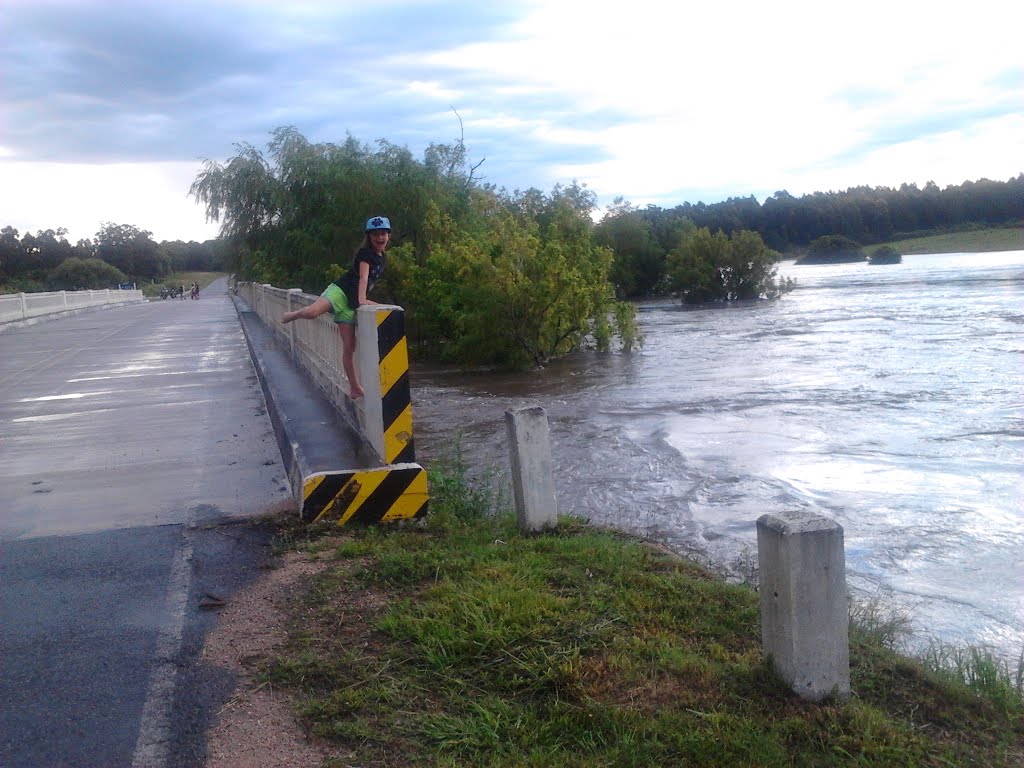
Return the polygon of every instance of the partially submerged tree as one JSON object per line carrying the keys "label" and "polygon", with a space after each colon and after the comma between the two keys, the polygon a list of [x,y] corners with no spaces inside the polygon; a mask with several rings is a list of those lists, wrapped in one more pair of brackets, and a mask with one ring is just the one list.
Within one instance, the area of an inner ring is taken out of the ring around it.
{"label": "partially submerged tree", "polygon": [[693,304],[708,302],[774,298],[793,287],[792,281],[777,279],[777,253],[768,248],[756,232],[739,231],[728,237],[721,230],[713,234],[705,227],[691,231],[683,236],[679,245],[670,252],[668,259],[668,274],[671,288],[680,294],[684,302]]}
{"label": "partially submerged tree", "polygon": [[808,248],[807,254],[796,261],[797,264],[817,264],[836,263],[859,262],[867,259],[860,243],[842,235],[827,235],[815,239]]}

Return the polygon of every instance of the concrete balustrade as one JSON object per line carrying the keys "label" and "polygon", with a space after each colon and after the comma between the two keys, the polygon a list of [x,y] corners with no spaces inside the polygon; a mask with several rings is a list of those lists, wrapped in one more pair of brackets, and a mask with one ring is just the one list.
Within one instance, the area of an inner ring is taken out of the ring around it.
{"label": "concrete balustrade", "polygon": [[267,284],[237,283],[235,291],[290,352],[292,358],[366,441],[384,464],[414,462],[414,455],[407,355],[404,326],[404,310],[399,306],[377,304],[358,308],[356,368],[366,396],[355,401],[351,400],[349,385],[341,364],[341,343],[336,325],[331,314],[327,313],[311,321],[304,320],[282,325],[280,315],[312,304],[318,297],[295,288],[283,289]]}
{"label": "concrete balustrade", "polygon": [[10,294],[0,295],[0,324],[29,320],[46,316],[88,308],[141,302],[146,300],[141,290],[104,289],[99,290],[65,291]]}
{"label": "concrete balustrade", "polygon": [[535,533],[557,527],[557,506],[555,498],[548,422],[545,410],[540,406],[506,411],[505,416],[510,448],[512,471],[512,483],[519,528],[524,532]]}
{"label": "concrete balustrade", "polygon": [[845,558],[842,526],[823,516],[805,511],[763,516],[757,520],[757,531],[760,583],[759,587],[763,650],[778,674],[801,698],[817,702],[830,697],[846,698],[850,693],[848,622],[848,600],[845,573]]}

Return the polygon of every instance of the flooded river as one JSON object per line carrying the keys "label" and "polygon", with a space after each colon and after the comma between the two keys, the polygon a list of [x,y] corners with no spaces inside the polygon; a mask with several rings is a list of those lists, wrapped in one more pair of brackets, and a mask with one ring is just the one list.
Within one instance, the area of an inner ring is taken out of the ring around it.
{"label": "flooded river", "polygon": [[412,382],[418,459],[427,462],[450,449],[457,434],[466,459],[476,472],[496,471],[499,485],[506,484],[509,464],[503,413],[510,408],[541,404],[549,416],[559,510],[655,538],[738,579],[751,578],[756,567],[756,520],[761,514],[789,509],[812,510],[836,520],[844,528],[848,582],[861,595],[889,591],[900,604],[910,607],[918,635],[993,646],[1016,659],[1024,644],[1024,252],[905,256],[902,265],[798,266],[784,262],[779,273],[795,278],[799,288],[776,302],[694,310],[669,303],[642,305],[639,318],[647,343],[633,354],[580,353],[543,370],[513,375],[487,375],[414,367]]}

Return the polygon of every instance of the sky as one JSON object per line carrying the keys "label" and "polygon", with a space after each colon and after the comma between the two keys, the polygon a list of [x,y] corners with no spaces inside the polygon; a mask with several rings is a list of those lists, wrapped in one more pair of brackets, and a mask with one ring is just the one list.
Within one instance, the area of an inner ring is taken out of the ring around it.
{"label": "sky", "polygon": [[1,0],[0,5],[0,224],[23,233],[65,227],[69,241],[93,237],[105,223],[128,224],[151,232],[155,240],[207,240],[219,231],[188,190],[206,161],[224,162],[245,142],[264,151],[275,127],[293,126],[312,142],[389,140],[421,156],[428,144],[464,140],[478,179],[512,191],[581,182],[594,192],[602,209],[620,197],[638,206],[664,207],[753,195],[760,201],[782,189],[793,195],[933,181],[942,188],[984,178],[1005,181],[1024,172],[1024,59],[1020,54],[1021,10],[1003,0],[964,2],[893,0],[851,3],[652,0],[527,0],[422,2],[418,0],[173,0]]}

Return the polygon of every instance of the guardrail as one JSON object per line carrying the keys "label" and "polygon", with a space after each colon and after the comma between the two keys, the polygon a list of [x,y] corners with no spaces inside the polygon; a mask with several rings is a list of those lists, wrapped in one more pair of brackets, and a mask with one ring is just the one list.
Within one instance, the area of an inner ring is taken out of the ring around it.
{"label": "guardrail", "polygon": [[103,289],[99,290],[65,291],[32,293],[0,294],[0,323],[12,322],[79,309],[104,305],[144,301],[142,290]]}
{"label": "guardrail", "polygon": [[350,397],[348,382],[341,365],[339,334],[330,312],[312,320],[301,320],[284,325],[279,322],[282,314],[311,304],[318,297],[296,289],[282,289],[271,285],[239,282],[235,287],[236,292],[290,352],[292,358],[311,378],[340,412],[365,439],[385,465],[415,461],[408,370],[408,353],[404,327],[404,309],[393,305],[365,305],[358,309],[355,364],[366,396],[354,402]]}

